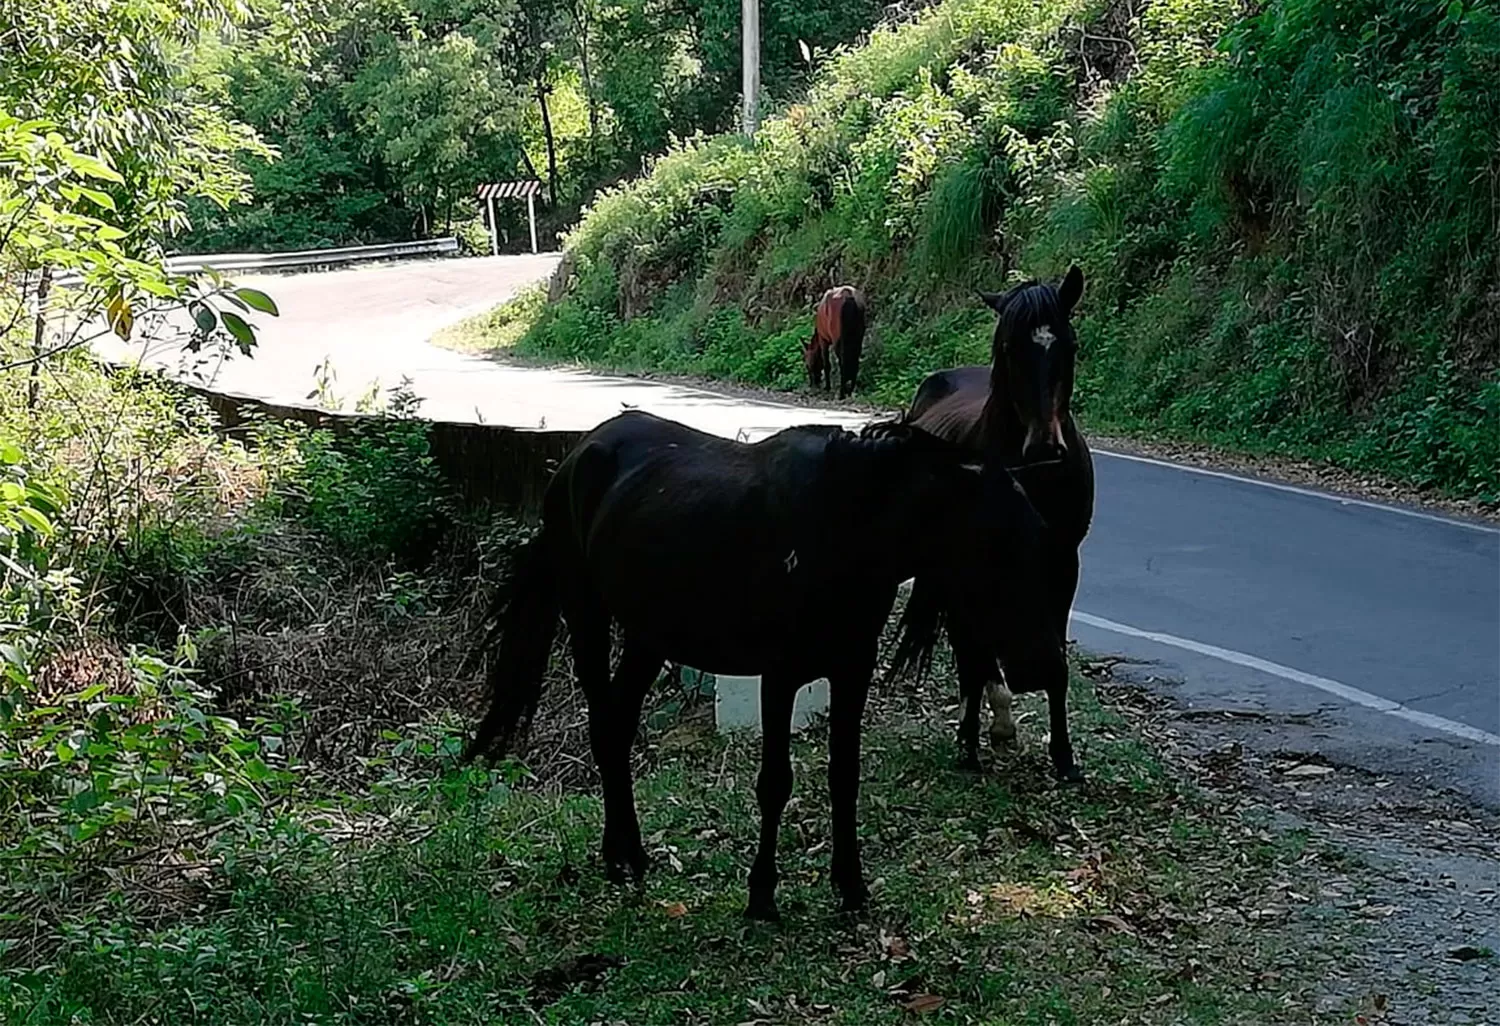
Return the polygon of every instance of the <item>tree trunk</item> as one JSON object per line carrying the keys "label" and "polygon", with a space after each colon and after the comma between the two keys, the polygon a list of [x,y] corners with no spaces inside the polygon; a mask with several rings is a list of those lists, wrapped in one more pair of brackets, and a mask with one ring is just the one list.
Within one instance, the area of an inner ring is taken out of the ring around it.
{"label": "tree trunk", "polygon": [[540,107],[547,153],[550,203],[556,205],[558,192],[558,176],[556,150],[547,101],[547,95],[550,90],[546,84],[543,69],[539,69],[536,85],[536,92]]}
{"label": "tree trunk", "polygon": [[569,10],[574,20],[577,32],[581,77],[585,95],[589,123],[591,155],[596,155],[599,124],[598,108],[591,71],[590,42],[589,38],[590,20],[586,8],[587,0],[576,0]]}
{"label": "tree trunk", "polygon": [[532,179],[539,180],[541,177],[537,170],[528,153],[523,148],[520,152],[523,163],[527,172]]}

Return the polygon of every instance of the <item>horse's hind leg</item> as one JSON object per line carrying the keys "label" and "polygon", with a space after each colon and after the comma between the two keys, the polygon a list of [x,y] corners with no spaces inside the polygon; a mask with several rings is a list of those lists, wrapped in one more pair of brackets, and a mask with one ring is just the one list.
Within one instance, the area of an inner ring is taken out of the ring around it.
{"label": "horse's hind leg", "polygon": [[648,867],[634,802],[630,756],[644,697],[664,661],[627,642],[613,680],[608,677],[609,635],[607,619],[590,618],[583,630],[569,625],[574,639],[575,670],[587,696],[591,747],[601,780],[605,817],[602,854],[607,876],[614,882],[624,882],[627,869],[639,879]]}
{"label": "horse's hind leg", "polygon": [[761,826],[758,848],[749,878],[749,900],[745,915],[751,918],[772,921],[780,921],[775,895],[778,878],[776,851],[782,814],[791,794],[793,778],[790,757],[790,727],[797,685],[784,679],[763,675],[760,690],[762,738],[761,765],[757,780],[756,791],[761,814]]}
{"label": "horse's hind leg", "polygon": [[862,348],[862,338],[852,336],[841,338],[838,348],[838,354],[840,373],[840,385],[839,392],[840,398],[848,398],[856,388]]}

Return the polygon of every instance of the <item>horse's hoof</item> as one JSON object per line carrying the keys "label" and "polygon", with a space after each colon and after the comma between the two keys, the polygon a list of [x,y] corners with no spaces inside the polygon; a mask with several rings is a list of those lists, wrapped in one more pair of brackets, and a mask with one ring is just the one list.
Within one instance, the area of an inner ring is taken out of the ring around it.
{"label": "horse's hoof", "polygon": [[619,854],[612,853],[604,856],[604,860],[607,878],[611,883],[624,885],[633,881],[638,884],[643,881],[649,868],[649,859],[644,850],[640,849],[633,853]]}
{"label": "horse's hoof", "polygon": [[1013,732],[1006,734],[990,732],[989,736],[991,748],[997,752],[1014,752],[1020,750],[1020,743],[1017,734]]}
{"label": "horse's hoof", "polygon": [[982,765],[977,755],[973,753],[967,753],[960,756],[957,762],[957,768],[962,772],[978,774],[982,772]]}
{"label": "horse's hoof", "polygon": [[1058,768],[1057,773],[1059,781],[1066,784],[1081,784],[1085,782],[1085,777],[1081,768],[1076,765],[1071,765],[1066,768]]}
{"label": "horse's hoof", "polygon": [[844,893],[841,892],[839,910],[840,914],[852,916],[861,914],[867,909],[870,903],[870,892],[862,885],[856,891]]}
{"label": "horse's hoof", "polygon": [[777,924],[781,923],[781,917],[774,898],[766,899],[758,899],[752,896],[749,901],[744,912],[744,917],[751,920]]}

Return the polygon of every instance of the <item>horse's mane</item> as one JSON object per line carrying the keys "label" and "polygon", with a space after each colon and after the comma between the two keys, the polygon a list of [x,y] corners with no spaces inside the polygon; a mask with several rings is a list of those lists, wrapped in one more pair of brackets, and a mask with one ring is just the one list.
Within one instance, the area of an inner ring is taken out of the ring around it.
{"label": "horse's mane", "polygon": [[955,462],[966,462],[971,458],[966,450],[957,444],[916,426],[904,412],[893,418],[874,421],[866,425],[856,434],[849,435],[850,444],[858,447],[877,452],[900,450],[911,450],[934,456],[951,458]]}

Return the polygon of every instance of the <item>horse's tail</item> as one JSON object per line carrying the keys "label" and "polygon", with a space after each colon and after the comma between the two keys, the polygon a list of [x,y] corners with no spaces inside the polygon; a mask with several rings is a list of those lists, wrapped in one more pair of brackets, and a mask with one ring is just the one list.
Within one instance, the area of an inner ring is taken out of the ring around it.
{"label": "horse's tail", "polygon": [[866,311],[860,299],[851,292],[843,297],[840,318],[839,356],[840,370],[840,394],[846,396],[853,391],[857,381],[863,342],[866,330]]}
{"label": "horse's tail", "polygon": [[903,673],[913,672],[919,681],[924,678],[930,669],[934,651],[942,633],[944,622],[944,607],[932,580],[918,576],[914,581],[898,625],[894,649],[886,675],[887,683]]}
{"label": "horse's tail", "polygon": [[512,577],[500,593],[487,616],[486,633],[470,659],[489,657],[487,679],[491,693],[490,705],[463,757],[464,761],[491,755],[503,757],[523,726],[528,725],[539,703],[560,613],[550,538],[544,528],[520,551]]}

